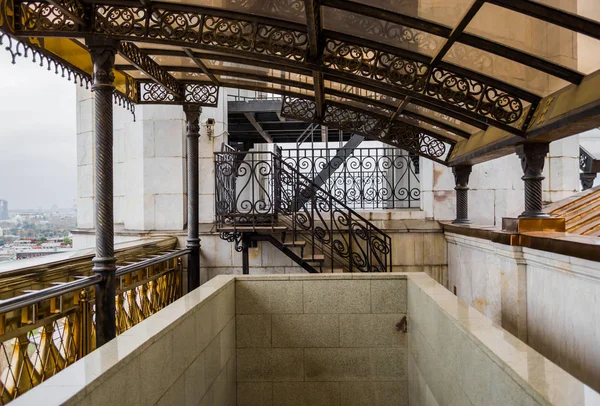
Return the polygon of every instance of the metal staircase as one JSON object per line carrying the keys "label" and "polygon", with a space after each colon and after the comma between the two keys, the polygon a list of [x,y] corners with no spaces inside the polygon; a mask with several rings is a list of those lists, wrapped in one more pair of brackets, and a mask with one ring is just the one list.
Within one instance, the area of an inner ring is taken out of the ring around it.
{"label": "metal staircase", "polygon": [[382,272],[391,271],[391,238],[385,233],[337,198],[304,175],[296,168],[284,161],[279,153],[254,151],[234,151],[231,147],[215,154],[216,226],[223,239],[236,243],[236,250],[243,253],[244,273],[249,273],[248,249],[254,240],[270,243],[308,272],[314,273],[327,272]]}

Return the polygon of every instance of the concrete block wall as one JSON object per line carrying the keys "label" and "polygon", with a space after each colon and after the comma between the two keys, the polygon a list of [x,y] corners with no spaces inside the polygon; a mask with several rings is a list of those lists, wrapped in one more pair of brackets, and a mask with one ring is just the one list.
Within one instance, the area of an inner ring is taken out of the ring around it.
{"label": "concrete block wall", "polygon": [[406,315],[406,275],[350,275],[328,276],[300,276],[236,277],[237,375],[238,405],[408,405],[407,336],[398,326]]}
{"label": "concrete block wall", "polygon": [[[392,256],[393,272],[424,272],[443,285],[447,287],[447,245],[444,235],[436,222],[429,222],[422,220],[407,220],[398,228],[386,232],[391,236],[393,252]],[[218,275],[225,274],[242,275],[242,253],[235,251],[235,244],[222,240],[218,233],[210,232],[211,226],[206,225],[205,231],[201,233],[201,272],[202,282],[209,280]],[[251,274],[275,274],[279,275],[305,273],[307,272],[268,242],[257,242],[257,248],[249,248],[250,268]]]}
{"label": "concrete block wall", "polygon": [[456,290],[458,297],[483,313],[489,318],[577,378],[595,389],[600,391],[600,326],[597,321],[600,317],[600,263],[522,247],[512,247],[483,239],[448,233],[448,262],[450,291]]}
{"label": "concrete block wall", "polygon": [[208,283],[165,308],[156,314],[121,334],[103,346],[12,402],[15,406],[36,404],[93,406],[100,405],[169,405],[236,406],[236,365],[235,284],[232,278],[222,277]]}

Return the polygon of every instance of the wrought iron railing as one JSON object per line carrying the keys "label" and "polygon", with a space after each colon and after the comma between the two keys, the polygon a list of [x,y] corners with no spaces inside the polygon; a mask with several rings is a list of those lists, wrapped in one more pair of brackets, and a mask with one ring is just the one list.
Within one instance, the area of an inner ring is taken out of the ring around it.
{"label": "wrought iron railing", "polygon": [[[68,282],[56,282],[54,286],[0,301],[0,404],[5,404],[54,375],[95,349],[95,328],[94,286],[102,278],[98,275],[90,275]],[[188,254],[190,250],[173,250],[143,260],[119,267],[116,272],[117,278],[116,312],[117,334],[121,333],[170,304],[182,296],[182,257]]]}
{"label": "wrought iron railing", "polygon": [[292,240],[303,239],[309,243],[311,252],[309,259],[322,254],[328,257],[328,264],[332,269],[342,267],[349,271],[374,272],[391,271],[391,238],[327,190],[319,186],[293,166],[283,160],[280,155],[269,152],[215,152],[216,206],[217,228],[221,230],[246,232],[264,228],[286,227],[285,231]]}
{"label": "wrought iron railing", "polygon": [[298,169],[301,173],[314,181],[345,204],[354,209],[379,209],[420,208],[419,157],[396,148],[366,148],[346,149],[316,148],[306,149],[284,149],[282,153],[284,162]]}

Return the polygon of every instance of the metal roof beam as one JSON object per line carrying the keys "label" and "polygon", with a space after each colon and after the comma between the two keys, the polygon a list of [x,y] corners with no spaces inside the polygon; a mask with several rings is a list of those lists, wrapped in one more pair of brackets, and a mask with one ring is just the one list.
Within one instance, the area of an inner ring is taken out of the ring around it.
{"label": "metal roof beam", "polygon": [[316,70],[313,74],[315,100],[317,104],[317,109],[316,114],[319,119],[323,117],[324,111],[325,96],[324,83],[323,73]]}
{"label": "metal roof beam", "polygon": [[78,24],[84,27],[87,26],[87,22],[84,8],[82,4],[79,0],[47,0],[48,3],[56,7],[64,14]]}
{"label": "metal roof beam", "polygon": [[209,78],[215,85],[220,86],[220,84],[217,78],[210,72],[209,71],[205,64],[198,58],[194,55],[193,51],[189,48],[184,48],[184,51],[187,56],[194,61],[194,62],[204,74],[206,74]]}
{"label": "metal roof beam", "polygon": [[410,97],[406,96],[399,104],[395,111],[393,113],[390,117],[390,122],[391,122],[397,119],[398,117],[403,111],[410,101]]}
{"label": "metal roof beam", "polygon": [[183,100],[183,87],[178,81],[157,63],[134,44],[130,42],[121,42],[119,48],[119,54],[138,69],[148,75],[153,80],[175,96],[177,100]]}
{"label": "metal roof beam", "polygon": [[474,0],[472,5],[466,12],[459,23],[454,29],[444,44],[437,53],[432,59],[430,63],[432,67],[438,65],[452,46],[458,39],[462,34],[464,30],[484,4],[486,0]]}
{"label": "metal roof beam", "polygon": [[345,0],[321,0],[322,5],[377,19],[379,19],[433,34],[442,37],[447,37],[452,33],[452,28],[426,20],[405,15],[374,7],[353,1]]}
{"label": "metal roof beam", "polygon": [[271,136],[265,132],[257,121],[256,121],[254,113],[244,113],[244,115],[247,119],[252,125],[259,134],[269,143],[273,143],[273,140]]}
{"label": "metal roof beam", "polygon": [[524,1],[506,0],[487,0],[489,3],[509,9],[562,27],[573,31],[581,33],[596,39],[600,40],[600,23],[590,19],[574,14],[531,0]]}
{"label": "metal roof beam", "polygon": [[320,57],[322,52],[322,42],[321,38],[322,26],[320,0],[304,0],[306,16],[307,33],[309,42],[309,57],[316,62]]}

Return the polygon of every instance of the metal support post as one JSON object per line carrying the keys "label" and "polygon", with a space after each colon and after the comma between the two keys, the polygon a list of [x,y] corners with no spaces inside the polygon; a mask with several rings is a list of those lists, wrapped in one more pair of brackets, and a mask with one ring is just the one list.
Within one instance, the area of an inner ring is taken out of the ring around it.
{"label": "metal support post", "polygon": [[95,94],[94,102],[95,126],[94,140],[95,156],[95,219],[96,255],[93,261],[93,272],[102,276],[102,280],[95,286],[96,318],[96,348],[116,337],[115,277],[116,267],[114,253],[113,187],[113,102],[114,80],[113,69],[119,42],[107,37],[93,37],[87,39],[87,44],[93,61],[93,81],[92,90]]}
{"label": "metal support post", "polygon": [[455,179],[456,203],[456,218],[453,222],[453,224],[470,224],[468,213],[468,189],[469,191],[468,183],[472,168],[473,167],[469,165],[453,167],[452,169]]}
{"label": "metal support post", "polygon": [[198,222],[199,224],[199,179],[198,158],[199,154],[198,150],[199,134],[200,129],[199,122],[202,109],[198,105],[192,104],[185,104],[183,107],[186,118],[187,136],[187,178],[188,186],[187,190],[188,208],[188,227],[187,246],[191,251],[188,262],[188,292],[200,286],[200,244]]}
{"label": "metal support post", "polygon": [[519,146],[516,152],[520,159],[524,174],[522,179],[525,183],[525,211],[518,217],[523,218],[547,218],[550,216],[542,210],[543,206],[542,197],[542,182],[545,177],[542,174],[545,161],[545,157],[549,151],[549,143],[527,143]]}
{"label": "metal support post", "polygon": [[243,235],[242,233],[242,260],[243,274],[249,274],[249,239],[248,235],[244,233]]}

